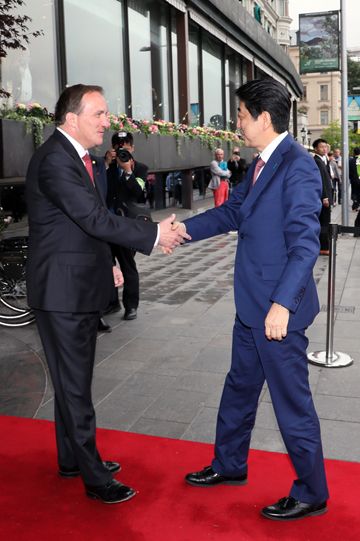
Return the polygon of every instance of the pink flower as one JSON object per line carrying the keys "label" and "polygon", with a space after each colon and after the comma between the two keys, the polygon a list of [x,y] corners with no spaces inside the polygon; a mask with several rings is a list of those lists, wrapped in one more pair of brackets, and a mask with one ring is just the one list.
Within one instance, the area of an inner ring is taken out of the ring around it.
{"label": "pink flower", "polygon": [[150,132],[153,133],[157,133],[159,130],[157,125],[154,124],[150,126]]}

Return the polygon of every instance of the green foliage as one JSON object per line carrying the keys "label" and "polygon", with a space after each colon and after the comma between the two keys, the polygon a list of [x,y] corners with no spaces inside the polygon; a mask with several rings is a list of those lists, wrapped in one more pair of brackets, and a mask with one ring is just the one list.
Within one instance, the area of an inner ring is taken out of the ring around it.
{"label": "green foliage", "polygon": [[[339,121],[333,121],[329,126],[329,127],[322,132],[321,137],[325,139],[330,145],[332,149],[342,147],[342,138],[341,127]],[[360,147],[360,133],[355,133],[351,130],[349,130],[349,154],[351,155],[355,146]]]}
{"label": "green foliage", "polygon": [[0,110],[0,118],[22,121],[26,123],[26,132],[33,134],[35,148],[39,147],[43,141],[43,131],[44,125],[52,123],[54,119],[54,115],[48,112],[46,108],[41,106],[39,103],[33,103],[26,105],[18,103],[15,108],[11,109],[4,107]]}
{"label": "green foliage", "polygon": [[324,130],[321,135],[321,138],[325,139],[331,147],[332,148],[341,148],[341,143],[342,139],[341,134],[341,128],[340,124],[338,120],[337,120],[330,123],[329,127]]}

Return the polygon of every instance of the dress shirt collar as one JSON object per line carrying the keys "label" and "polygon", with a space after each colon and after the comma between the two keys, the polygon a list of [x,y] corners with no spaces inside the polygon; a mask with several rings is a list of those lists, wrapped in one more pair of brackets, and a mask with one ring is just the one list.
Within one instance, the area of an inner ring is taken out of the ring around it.
{"label": "dress shirt collar", "polygon": [[83,149],[85,148],[75,139],[62,129],[58,127],[56,129],[63,135],[65,136],[75,149],[81,159],[83,158],[84,154],[88,153],[87,149]]}
{"label": "dress shirt collar", "polygon": [[272,154],[282,141],[288,135],[288,131],[285,131],[277,136],[272,142],[265,147],[265,148],[259,155],[261,158],[265,163],[265,165],[270,158]]}

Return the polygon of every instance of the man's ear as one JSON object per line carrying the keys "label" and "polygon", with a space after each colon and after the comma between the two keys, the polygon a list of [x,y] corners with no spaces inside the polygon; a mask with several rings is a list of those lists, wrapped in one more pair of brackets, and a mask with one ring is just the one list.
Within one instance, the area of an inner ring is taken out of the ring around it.
{"label": "man's ear", "polygon": [[272,122],[271,117],[269,112],[265,111],[263,111],[262,114],[263,116],[264,128],[267,129],[272,126]]}
{"label": "man's ear", "polygon": [[66,115],[65,120],[66,118],[66,124],[73,129],[75,129],[77,126],[77,116],[76,114],[72,112],[68,112]]}

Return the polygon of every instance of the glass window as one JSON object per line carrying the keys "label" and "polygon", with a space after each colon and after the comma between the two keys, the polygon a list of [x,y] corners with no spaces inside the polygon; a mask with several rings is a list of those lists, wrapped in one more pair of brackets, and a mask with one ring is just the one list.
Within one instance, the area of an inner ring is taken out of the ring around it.
{"label": "glass window", "polygon": [[169,14],[169,6],[156,0],[129,0],[128,5],[130,66],[131,82],[131,97],[132,117],[137,118],[145,118],[149,119],[153,117],[169,120],[172,114],[170,101],[169,72]]}
{"label": "glass window", "polygon": [[179,123],[179,96],[178,73],[178,65],[177,46],[177,42],[176,19],[173,11],[172,19],[171,40],[172,64],[172,69],[173,91],[173,103],[174,105],[173,110],[174,110],[173,119],[175,123]]}
{"label": "glass window", "polygon": [[55,40],[54,0],[34,0],[18,10],[21,15],[25,14],[33,20],[27,24],[29,31],[43,30],[43,35],[35,38],[30,37],[30,42],[25,51],[19,50],[7,50],[7,57],[1,60],[1,86],[11,94],[10,98],[6,100],[9,107],[13,106],[17,103],[24,103],[37,102],[46,107],[53,113],[58,93],[57,66],[57,60]]}
{"label": "glass window", "polygon": [[236,96],[235,95],[235,91],[242,85],[242,66],[241,57],[236,53],[228,49],[225,65],[225,86],[226,94],[225,92],[226,100],[226,128],[230,130],[235,130],[237,121],[237,109],[238,105]]}
{"label": "glass window", "polygon": [[204,116],[204,125],[209,125],[218,128],[224,128],[224,123],[222,97],[222,46],[205,34],[203,41],[202,57],[203,75]]}
{"label": "glass window", "polygon": [[328,99],[328,85],[320,85],[320,100],[323,101],[327,101]]}
{"label": "glass window", "polygon": [[190,104],[189,121],[190,125],[198,125],[200,122],[200,107],[199,84],[199,47],[198,43],[199,37],[199,33],[197,28],[191,25],[189,29],[189,76],[190,98]]}
{"label": "glass window", "polygon": [[322,126],[330,124],[329,123],[329,114],[327,110],[322,110],[324,111],[320,111],[320,123]]}
{"label": "glass window", "polygon": [[67,84],[72,85],[77,83],[92,84],[98,84],[104,88],[110,111],[117,114],[125,111],[123,49],[123,22],[122,1],[104,0],[100,3],[96,0],[64,0],[66,57],[67,73]]}

